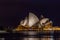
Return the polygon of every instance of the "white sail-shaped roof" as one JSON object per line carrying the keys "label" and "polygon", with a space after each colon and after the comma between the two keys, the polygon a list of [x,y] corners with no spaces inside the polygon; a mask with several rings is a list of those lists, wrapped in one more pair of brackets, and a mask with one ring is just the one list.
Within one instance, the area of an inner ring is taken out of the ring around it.
{"label": "white sail-shaped roof", "polygon": [[39,21],[38,17],[34,14],[30,12],[28,17],[23,20],[22,20],[20,24],[23,26],[28,25],[30,28],[32,26]]}
{"label": "white sail-shaped roof", "polygon": [[41,20],[40,21],[41,26],[42,24],[47,22],[49,19],[47,18],[45,18]]}
{"label": "white sail-shaped roof", "polygon": [[27,25],[27,19],[28,21],[27,16],[25,19],[20,22],[20,25],[24,26]]}
{"label": "white sail-shaped roof", "polygon": [[40,20],[40,24],[41,26],[46,25],[48,25],[50,22],[52,25],[52,21],[48,18],[46,18],[42,15],[41,14],[42,19]]}
{"label": "white sail-shaped roof", "polygon": [[28,23],[29,27],[30,27],[37,23],[39,21],[38,17],[34,14],[30,12],[29,15],[29,25]]}

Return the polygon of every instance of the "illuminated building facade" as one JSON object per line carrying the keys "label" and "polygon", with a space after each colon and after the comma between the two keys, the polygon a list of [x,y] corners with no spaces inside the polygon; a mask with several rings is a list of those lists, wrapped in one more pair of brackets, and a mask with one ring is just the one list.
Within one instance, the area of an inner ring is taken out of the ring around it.
{"label": "illuminated building facade", "polygon": [[[49,20],[49,18],[45,18],[45,17],[43,17],[43,15],[41,15],[41,19],[39,20],[37,16],[30,12],[29,14],[30,15],[20,22],[20,25],[18,25],[18,27],[14,29],[13,31],[15,31],[15,32],[19,32],[24,34],[24,36],[26,36],[27,35],[27,37],[24,37],[22,40],[54,40],[53,34],[54,34],[54,31],[59,31],[60,29],[59,27],[53,27],[53,22],[51,20]],[[46,35],[44,35],[42,36],[41,33],[46,34]],[[48,36],[47,34],[49,34]],[[39,34],[40,34],[40,35]],[[47,36],[46,35],[47,35]]]}
{"label": "illuminated building facade", "polygon": [[[11,35],[10,34],[8,34],[9,32],[7,32],[7,34],[8,36],[5,35],[5,38],[6,40],[57,40],[57,39],[60,40],[60,36],[58,32],[60,31],[60,28],[58,26],[53,26],[53,22],[49,18],[45,18],[43,15],[41,15],[41,19],[38,19],[38,17],[34,14],[30,12],[28,17],[25,18],[24,20],[21,20],[20,24],[17,26],[18,27],[12,30],[12,32]],[[9,38],[11,38],[11,39],[7,39],[8,36],[11,36]],[[15,34],[15,33],[17,33]],[[15,36],[15,35],[17,35]],[[13,35],[13,36],[12,35]],[[57,36],[56,35],[57,35]]]}

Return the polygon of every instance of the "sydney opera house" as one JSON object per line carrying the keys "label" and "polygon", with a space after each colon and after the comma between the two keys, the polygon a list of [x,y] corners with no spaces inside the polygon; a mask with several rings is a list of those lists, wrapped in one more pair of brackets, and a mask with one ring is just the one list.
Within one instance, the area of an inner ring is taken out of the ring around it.
{"label": "sydney opera house", "polygon": [[[7,30],[3,32],[3,30],[1,34],[0,34],[2,37],[0,38],[6,38],[4,39],[3,40],[7,39],[5,40],[60,40],[60,36],[59,33],[60,29],[59,26],[53,26],[53,22],[48,18],[46,18],[42,15],[40,15],[40,19],[33,13],[29,12],[29,15],[24,18],[26,19],[22,19],[20,22],[20,24],[15,28],[11,30],[13,31],[10,32]],[[10,39],[8,39],[8,36],[9,36]],[[8,35],[6,36],[5,34],[6,34]],[[4,35],[5,35],[5,37],[3,36]],[[2,33],[6,33],[4,34]],[[9,35],[9,33],[10,33],[10,34]]]}

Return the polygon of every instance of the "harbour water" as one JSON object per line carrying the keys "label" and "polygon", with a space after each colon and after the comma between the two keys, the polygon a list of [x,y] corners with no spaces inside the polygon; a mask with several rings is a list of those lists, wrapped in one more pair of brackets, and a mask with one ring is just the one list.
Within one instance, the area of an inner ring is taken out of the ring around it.
{"label": "harbour water", "polygon": [[41,33],[37,35],[32,35],[34,36],[30,35],[32,36],[21,34],[23,33],[0,33],[0,38],[4,38],[1,40],[5,39],[3,40],[60,40],[60,31],[55,31],[53,34],[49,33],[51,34],[46,33],[45,35],[45,33]]}

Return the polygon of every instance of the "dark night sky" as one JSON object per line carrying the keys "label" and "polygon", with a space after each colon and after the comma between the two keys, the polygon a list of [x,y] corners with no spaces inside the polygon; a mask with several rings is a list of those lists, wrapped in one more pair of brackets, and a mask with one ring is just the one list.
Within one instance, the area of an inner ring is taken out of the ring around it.
{"label": "dark night sky", "polygon": [[29,12],[31,12],[35,13],[39,18],[42,13],[45,17],[46,17],[50,18],[54,23],[54,25],[56,25],[60,26],[60,1],[58,0],[48,0],[50,1],[46,0],[8,0],[10,1],[6,0],[2,0],[1,2],[0,0],[0,26],[14,26],[14,27],[18,25],[20,20],[27,16]]}

